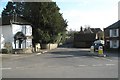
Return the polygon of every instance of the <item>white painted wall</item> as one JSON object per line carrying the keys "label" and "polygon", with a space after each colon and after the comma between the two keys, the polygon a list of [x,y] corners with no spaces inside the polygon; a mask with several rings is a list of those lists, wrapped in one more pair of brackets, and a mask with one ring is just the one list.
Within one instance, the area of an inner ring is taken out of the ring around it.
{"label": "white painted wall", "polygon": [[0,52],[2,47],[3,47],[3,44],[2,44],[4,40],[3,37],[2,30],[2,26],[0,26]]}
{"label": "white painted wall", "polygon": [[10,25],[6,25],[4,26],[0,26],[1,32],[0,30],[1,34],[0,32],[1,37],[0,35],[1,41],[1,49],[6,47],[4,47],[5,42],[10,42],[11,44],[13,40],[12,35],[13,37],[12,28]]}
{"label": "white painted wall", "polygon": [[17,32],[22,32],[22,26],[20,25],[12,24],[12,32],[14,36]]}
{"label": "white painted wall", "polygon": [[26,47],[28,48],[32,46],[32,39],[27,39],[26,42]]}
{"label": "white painted wall", "polygon": [[[16,24],[12,24],[12,27],[13,29],[12,30],[13,30],[13,35],[15,35],[17,32],[23,32],[23,34],[25,34],[25,36],[31,36],[32,35],[32,27],[30,25],[16,25]],[[32,39],[28,39],[26,41],[23,41],[22,45],[21,45],[22,48],[25,48],[25,43],[26,43],[26,48],[29,48],[31,44],[32,45]],[[16,46],[18,46],[19,43],[18,42]],[[15,45],[12,47],[15,48]],[[17,48],[18,48],[18,47]]]}
{"label": "white painted wall", "polygon": [[31,36],[32,34],[32,27],[30,25],[26,25],[26,36]]}
{"label": "white painted wall", "polygon": [[[12,28],[14,36],[16,33],[20,31],[21,32],[22,32],[27,36],[31,36],[32,34],[32,27],[29,25],[20,25],[12,24],[12,26],[13,30]],[[26,30],[25,31],[25,29],[26,29]]]}
{"label": "white painted wall", "polygon": [[[17,25],[17,24],[12,24],[12,25],[4,25],[4,26],[0,26],[0,42],[2,43],[0,44],[0,49],[4,48],[4,44],[5,44],[5,42],[9,42],[12,43],[13,49],[15,48],[15,45],[14,45],[14,36],[17,32],[23,32],[26,36],[31,36],[32,35],[32,27],[30,25]],[[26,45],[26,47],[29,47],[29,46],[32,45],[32,39],[29,40],[26,40],[26,42],[29,42],[30,45]],[[25,41],[22,43],[22,48],[25,48]],[[18,44],[16,45],[17,48]],[[27,27],[25,28],[25,27]],[[25,30],[26,29],[26,30]]]}
{"label": "white painted wall", "polygon": [[[31,36],[32,34],[32,27],[29,25],[20,25],[12,24],[12,26],[13,30],[12,28],[14,36],[17,32],[23,32],[24,35],[25,33],[25,36]],[[26,48],[27,48],[31,47],[29,46],[32,45],[32,39],[27,39],[26,42],[24,40],[21,46],[23,48],[25,48],[25,42],[26,44]],[[16,47],[14,46],[13,46],[14,48]],[[17,45],[18,47],[18,44]]]}

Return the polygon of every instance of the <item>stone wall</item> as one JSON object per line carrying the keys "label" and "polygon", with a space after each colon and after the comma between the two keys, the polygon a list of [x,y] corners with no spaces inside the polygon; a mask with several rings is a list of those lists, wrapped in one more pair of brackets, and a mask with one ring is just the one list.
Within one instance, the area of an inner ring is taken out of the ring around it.
{"label": "stone wall", "polygon": [[48,43],[50,44],[41,44],[41,48],[44,49],[50,49],[48,50],[54,49],[58,47],[58,46],[57,42],[56,44]]}
{"label": "stone wall", "polygon": [[32,53],[32,48],[25,48],[23,49],[13,49],[13,53],[21,54],[22,53]]}
{"label": "stone wall", "polygon": [[49,50],[54,49],[58,47],[58,44],[49,44],[49,49],[51,49]]}

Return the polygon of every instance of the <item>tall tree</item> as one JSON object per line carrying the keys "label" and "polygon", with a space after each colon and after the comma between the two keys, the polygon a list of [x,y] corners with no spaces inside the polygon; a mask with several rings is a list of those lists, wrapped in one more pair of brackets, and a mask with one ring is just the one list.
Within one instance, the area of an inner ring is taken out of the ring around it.
{"label": "tall tree", "polygon": [[[41,42],[54,42],[55,38],[61,34],[66,31],[67,23],[66,19],[65,21],[62,15],[59,11],[60,9],[55,2],[8,2],[8,4],[5,9],[4,8],[2,15],[4,16],[13,15],[17,14],[15,15],[22,17],[26,20],[32,24],[33,30],[33,41],[34,43]],[[47,39],[48,37],[50,39]],[[41,34],[46,34],[44,35]],[[47,35],[47,38],[46,37]]]}

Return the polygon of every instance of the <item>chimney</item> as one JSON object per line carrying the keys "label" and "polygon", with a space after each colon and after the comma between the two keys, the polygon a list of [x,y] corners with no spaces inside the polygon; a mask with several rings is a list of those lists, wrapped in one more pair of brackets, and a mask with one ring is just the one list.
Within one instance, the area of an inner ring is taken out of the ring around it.
{"label": "chimney", "polygon": [[83,31],[83,29],[81,25],[80,31]]}

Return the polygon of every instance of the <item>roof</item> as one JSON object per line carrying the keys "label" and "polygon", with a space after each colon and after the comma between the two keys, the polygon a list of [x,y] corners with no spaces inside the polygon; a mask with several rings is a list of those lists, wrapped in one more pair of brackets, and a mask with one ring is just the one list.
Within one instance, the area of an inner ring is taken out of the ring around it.
{"label": "roof", "polygon": [[85,28],[83,32],[82,28],[81,27],[81,31],[78,33],[82,33],[80,34],[85,33],[95,33],[95,34],[99,32],[99,31],[103,31],[99,28]]}
{"label": "roof", "polygon": [[93,33],[91,29],[90,28],[86,29],[85,27],[84,33]]}
{"label": "roof", "polygon": [[23,17],[17,17],[9,16],[5,16],[1,18],[0,17],[0,21],[2,24],[0,25],[10,25],[11,23],[16,24],[24,25],[25,24],[30,24],[30,23],[26,21]]}
{"label": "roof", "polygon": [[120,28],[120,20],[118,20],[118,21],[114,23],[106,28],[104,29],[113,29]]}
{"label": "roof", "polygon": [[77,41],[94,41],[96,36],[96,34],[94,33],[86,33],[82,34],[79,33],[75,34],[74,35],[74,40]]}
{"label": "roof", "polygon": [[90,28],[93,33],[98,33],[99,31],[103,31],[99,28]]}

